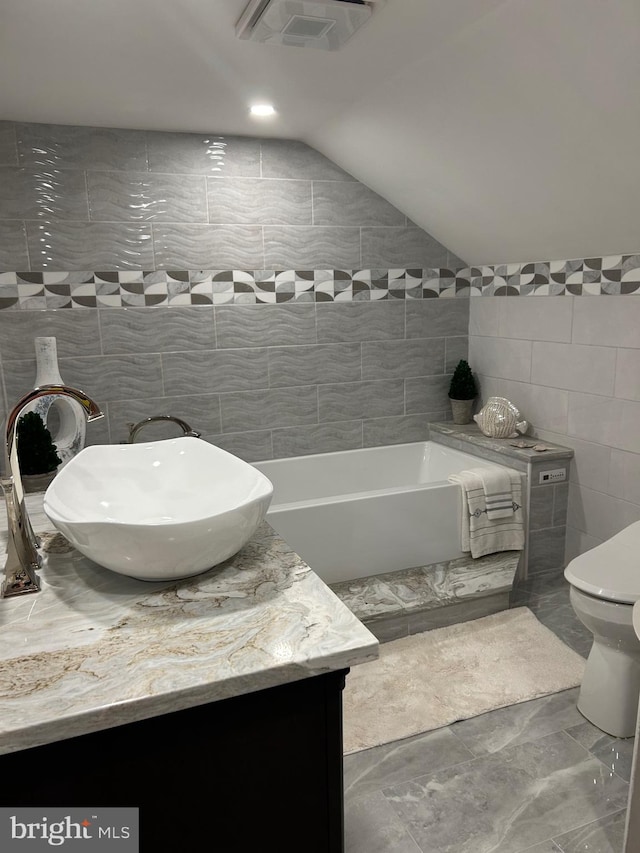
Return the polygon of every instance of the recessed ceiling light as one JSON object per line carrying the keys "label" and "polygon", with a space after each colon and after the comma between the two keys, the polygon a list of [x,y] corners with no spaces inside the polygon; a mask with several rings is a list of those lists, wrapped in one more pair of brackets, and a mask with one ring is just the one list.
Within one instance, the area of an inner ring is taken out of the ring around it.
{"label": "recessed ceiling light", "polygon": [[274,107],[270,104],[257,104],[250,107],[250,113],[255,116],[262,117],[266,117],[274,115],[275,111]]}

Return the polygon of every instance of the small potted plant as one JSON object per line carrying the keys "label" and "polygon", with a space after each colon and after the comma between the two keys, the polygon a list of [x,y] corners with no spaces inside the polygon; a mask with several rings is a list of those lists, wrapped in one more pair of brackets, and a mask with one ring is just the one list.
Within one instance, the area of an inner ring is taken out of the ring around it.
{"label": "small potted plant", "polygon": [[476,380],[467,361],[462,358],[455,367],[451,380],[448,395],[450,399],[454,424],[466,424],[470,422],[474,402],[478,394],[478,390]]}
{"label": "small potted plant", "polygon": [[50,433],[38,412],[29,412],[18,419],[16,436],[18,460],[22,482],[25,492],[32,492],[44,490],[54,478],[61,461]]}

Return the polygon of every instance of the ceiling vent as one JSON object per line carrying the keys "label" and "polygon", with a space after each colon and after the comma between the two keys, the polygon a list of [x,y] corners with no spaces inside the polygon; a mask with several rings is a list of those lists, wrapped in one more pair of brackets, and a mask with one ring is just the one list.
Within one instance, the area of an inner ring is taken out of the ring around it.
{"label": "ceiling vent", "polygon": [[236,25],[236,34],[239,38],[283,46],[308,47],[330,51],[337,50],[361,27],[369,20],[375,6],[380,6],[385,0],[250,0]]}

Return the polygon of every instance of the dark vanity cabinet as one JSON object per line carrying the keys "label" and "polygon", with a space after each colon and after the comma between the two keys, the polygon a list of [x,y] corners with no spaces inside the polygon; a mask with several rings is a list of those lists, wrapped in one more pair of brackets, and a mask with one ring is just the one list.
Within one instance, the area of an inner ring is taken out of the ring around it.
{"label": "dark vanity cabinet", "polygon": [[168,850],[196,852],[209,850],[221,853],[258,853],[269,848],[284,853],[343,853],[342,691],[347,670],[340,670],[223,700],[17,752],[0,755],[0,806],[132,806],[140,808],[140,850],[146,853]]}

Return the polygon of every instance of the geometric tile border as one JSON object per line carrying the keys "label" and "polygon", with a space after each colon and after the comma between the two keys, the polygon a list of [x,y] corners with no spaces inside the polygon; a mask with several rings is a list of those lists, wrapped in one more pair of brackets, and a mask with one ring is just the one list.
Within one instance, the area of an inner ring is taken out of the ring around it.
{"label": "geometric tile border", "polygon": [[626,295],[640,292],[640,254],[632,254],[570,260],[476,267],[457,272],[458,276],[468,273],[470,295],[510,295],[519,296],[534,295],[567,296],[596,295]]}
{"label": "geometric tile border", "polygon": [[245,304],[297,302],[339,302],[489,296],[572,296],[640,294],[640,254],[585,259],[473,267],[461,269],[288,270],[232,270],[17,272],[0,272],[0,309],[27,310],[73,308]]}
{"label": "geometric tile border", "polygon": [[123,271],[117,272],[0,273],[0,308],[22,309],[246,304],[297,302],[341,302],[404,299],[421,299],[431,297],[468,295],[469,285],[467,278],[461,279],[451,270],[386,269],[382,270],[288,270],[282,271],[258,270]]}

